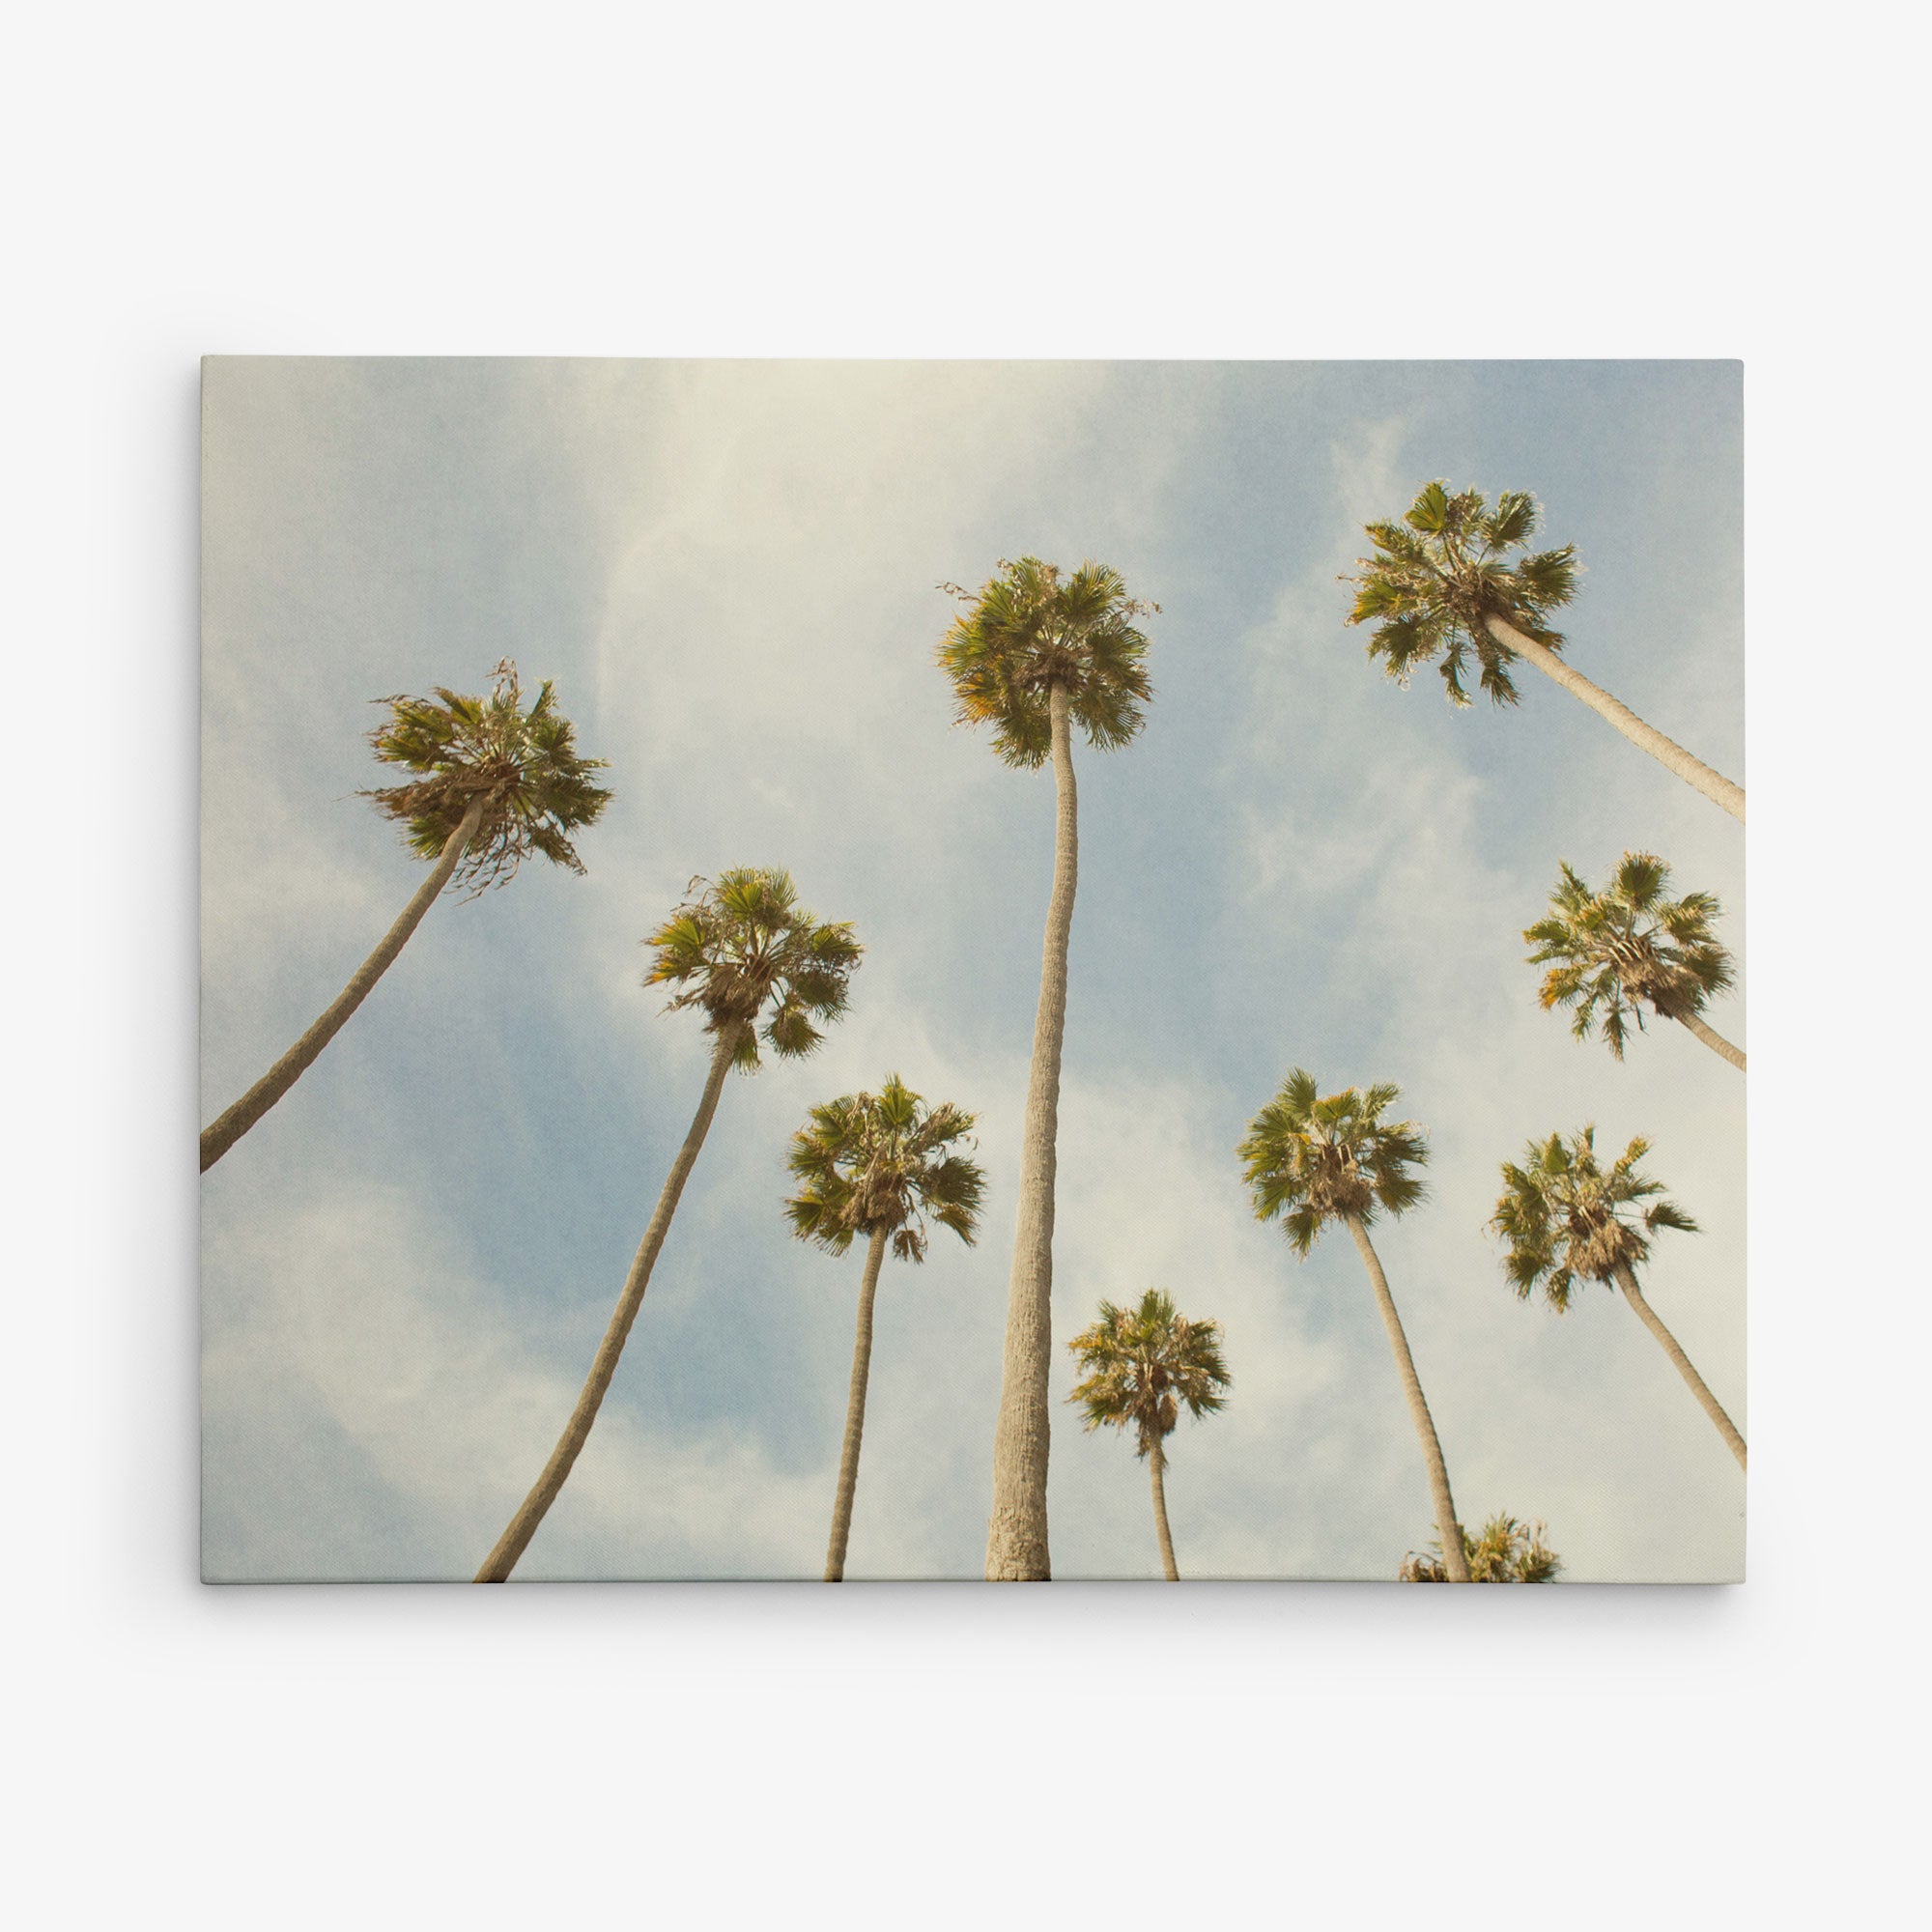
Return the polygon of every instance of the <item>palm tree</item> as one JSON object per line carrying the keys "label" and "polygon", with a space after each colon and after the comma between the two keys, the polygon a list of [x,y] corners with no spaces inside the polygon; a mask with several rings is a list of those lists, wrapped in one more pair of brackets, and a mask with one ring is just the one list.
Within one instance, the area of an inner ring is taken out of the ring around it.
{"label": "palm tree", "polygon": [[[1649,1257],[1649,1235],[1667,1229],[1697,1232],[1693,1219],[1662,1196],[1662,1183],[1643,1178],[1636,1170],[1650,1144],[1635,1137],[1607,1171],[1594,1155],[1594,1126],[1586,1126],[1572,1139],[1558,1133],[1528,1145],[1522,1164],[1503,1163],[1504,1189],[1490,1226],[1507,1241],[1506,1273],[1519,1297],[1526,1300],[1540,1283],[1549,1308],[1564,1313],[1578,1279],[1615,1283],[1684,1378],[1740,1463],[1746,1465],[1747,1444],[1684,1351],[1641,1293],[1634,1269]],[[1652,1203],[1633,1219],[1630,1211],[1645,1201]]]}
{"label": "palm tree", "polygon": [[1386,1083],[1321,1097],[1311,1074],[1293,1068],[1277,1096],[1258,1114],[1239,1148],[1258,1220],[1279,1219],[1298,1258],[1307,1258],[1325,1224],[1339,1220],[1348,1228],[1367,1269],[1426,1463],[1437,1525],[1452,1581],[1470,1581],[1442,1451],[1387,1280],[1367,1230],[1380,1209],[1399,1216],[1422,1198],[1423,1183],[1410,1170],[1427,1162],[1427,1149],[1420,1132],[1408,1122],[1388,1123],[1381,1119],[1399,1096],[1399,1088]]}
{"label": "palm tree", "polygon": [[672,1165],[576,1406],[542,1472],[473,1580],[505,1581],[559,1492],[586,1440],[648,1287],[650,1275],[732,1065],[753,1073],[760,1064],[759,1036],[782,1059],[801,1058],[815,1050],[823,1037],[818,1023],[835,1021],[846,1009],[849,979],[863,952],[847,923],[826,924],[799,905],[790,874],[777,869],[740,868],[723,872],[714,884],[693,879],[685,901],[645,943],[656,954],[643,982],[679,987],[665,1010],[702,1009],[713,1042],[709,1072],[693,1122]]}
{"label": "palm tree", "polygon": [[1232,1381],[1220,1354],[1222,1332],[1218,1321],[1195,1321],[1179,1315],[1166,1293],[1150,1288],[1136,1307],[1122,1309],[1102,1299],[1097,1321],[1067,1344],[1086,1375],[1066,1399],[1082,1406],[1088,1432],[1103,1425],[1135,1430],[1138,1457],[1149,1460],[1156,1534],[1166,1580],[1179,1581],[1169,1526],[1164,1487],[1165,1439],[1177,1425],[1182,1405],[1195,1418],[1223,1408]]}
{"label": "palm tree", "polygon": [[930,1108],[894,1073],[879,1094],[848,1094],[812,1109],[808,1125],[793,1136],[787,1165],[802,1186],[784,1205],[796,1236],[842,1255],[859,1236],[867,1240],[845,1426],[824,1580],[842,1581],[863,1435],[872,1339],[875,1292],[888,1243],[900,1260],[920,1264],[927,1254],[926,1215],[972,1246],[984,1181],[980,1165],[953,1149],[970,1135],[976,1118],[946,1102]]}
{"label": "palm tree", "polygon": [[938,648],[938,662],[953,682],[958,724],[992,725],[994,750],[1008,765],[1033,770],[1051,756],[1057,784],[1056,852],[1025,1118],[985,1573],[989,1580],[1040,1580],[1050,1577],[1046,1502],[1049,1428],[1050,1313],[1058,1099],[1066,996],[1068,947],[1077,873],[1077,809],[1070,728],[1076,722],[1098,750],[1116,749],[1138,735],[1150,692],[1144,637],[1132,620],[1159,607],[1130,599],[1117,571],[1090,560],[1071,573],[1027,556],[1002,565],[977,594],[944,584],[967,606]]}
{"label": "palm tree", "polygon": [[[1563,1568],[1560,1557],[1544,1542],[1545,1524],[1541,1521],[1521,1523],[1508,1515],[1498,1514],[1490,1519],[1478,1537],[1463,1531],[1464,1555],[1473,1581],[1491,1583],[1546,1583],[1553,1580]],[[1437,1583],[1449,1581],[1438,1540],[1432,1543],[1431,1553],[1408,1552],[1398,1572],[1398,1581]]]}
{"label": "palm tree", "polygon": [[1747,1055],[1701,1019],[1705,1000],[1735,983],[1731,956],[1711,933],[1711,923],[1722,911],[1716,897],[1703,892],[1668,899],[1669,867],[1653,854],[1626,852],[1607,890],[1595,895],[1565,862],[1560,882],[1550,898],[1551,915],[1522,932],[1534,947],[1529,963],[1549,965],[1539,995],[1546,1010],[1563,1003],[1575,1008],[1574,1034],[1585,1039],[1601,1014],[1601,1033],[1615,1057],[1621,1060],[1631,1017],[1643,1030],[1643,1007],[1679,1023],[1742,1072]]}
{"label": "palm tree", "polygon": [[1539,518],[1528,493],[1502,492],[1492,512],[1474,489],[1451,495],[1440,480],[1423,489],[1402,521],[1367,525],[1376,554],[1359,560],[1358,594],[1348,623],[1378,620],[1368,650],[1397,682],[1406,685],[1412,668],[1438,656],[1449,697],[1460,707],[1471,702],[1462,679],[1468,652],[1475,653],[1481,687],[1498,706],[1519,701],[1509,666],[1520,656],[1619,729],[1627,738],[1742,822],[1745,818],[1745,790],[1707,766],[1560,659],[1565,638],[1544,620],[1575,594],[1575,546],[1530,554],[1525,548]]}
{"label": "palm tree", "polygon": [[453,878],[471,887],[471,897],[507,881],[532,850],[581,875],[584,869],[568,836],[598,818],[611,795],[588,776],[607,762],[575,755],[573,724],[556,710],[553,683],[545,681],[527,712],[522,710],[517,667],[506,658],[496,667],[494,690],[487,698],[436,688],[434,699],[390,696],[388,720],[368,734],[377,758],[421,775],[406,784],[364,791],[382,812],[403,825],[410,849],[435,866],[385,936],[328,1008],[281,1058],[200,1135],[200,1170],[205,1173],[285,1094],[351,1017],[400,952],[432,904]]}

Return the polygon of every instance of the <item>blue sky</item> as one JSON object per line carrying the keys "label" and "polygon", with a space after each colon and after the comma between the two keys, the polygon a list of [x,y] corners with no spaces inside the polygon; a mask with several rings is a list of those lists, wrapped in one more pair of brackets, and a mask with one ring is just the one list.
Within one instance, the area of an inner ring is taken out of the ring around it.
{"label": "blue sky", "polygon": [[[504,893],[437,907],[375,995],[289,1097],[204,1180],[204,1564],[215,1577],[468,1577],[534,1476],[567,1411],[703,1079],[698,1028],[640,987],[640,941],[696,872],[776,863],[867,945],[851,1012],[814,1060],[731,1082],[592,1442],[520,1576],[816,1575],[832,1500],[858,1271],[785,1236],[783,1145],[810,1103],[886,1075],[978,1111],[989,1186],[983,1237],[885,1276],[848,1575],[977,1576],[981,1562],[1022,1101],[1051,859],[1051,778],[1009,771],[951,716],[931,649],[952,613],[939,581],[980,582],[1000,555],[1101,556],[1150,599],[1155,697],[1143,739],[1117,754],[1078,752],[1083,827],[1062,1118],[1055,1334],[1152,1283],[1226,1325],[1232,1406],[1174,1439],[1169,1502],[1183,1574],[1385,1577],[1433,1532],[1421,1462],[1356,1256],[1331,1239],[1305,1264],[1247,1212],[1232,1147],[1293,1063],[1332,1086],[1391,1078],[1432,1139],[1431,1198],[1378,1236],[1465,1518],[1542,1516],[1576,1578],[1731,1577],[1743,1568],[1743,1482],[1722,1445],[1631,1311],[1601,1290],[1562,1320],[1513,1300],[1483,1229],[1501,1159],[1556,1126],[1651,1138],[1654,1168],[1706,1232],[1659,1241],[1650,1296],[1744,1431],[1744,1081],[1687,1035],[1663,1026],[1617,1064],[1538,1009],[1520,940],[1565,858],[1593,877],[1640,845],[1725,902],[1724,937],[1744,961],[1743,831],[1529,669],[1519,711],[1452,713],[1432,673],[1398,691],[1341,623],[1364,518],[1397,512],[1426,479],[1531,489],[1588,568],[1569,626],[1574,663],[1742,782],[1741,375],[1737,364],[768,364],[216,361],[207,365],[204,532],[203,1116],[211,1119],[327,1003],[417,882],[416,866],[364,801],[371,697],[445,683],[478,689],[500,655],[553,679],[617,797],[582,843],[586,879],[532,866]],[[1059,1409],[1049,1500],[1056,1575],[1157,1575],[1143,1472],[1118,1436],[1088,1437]],[[1711,1018],[1744,1040],[1743,985]]]}

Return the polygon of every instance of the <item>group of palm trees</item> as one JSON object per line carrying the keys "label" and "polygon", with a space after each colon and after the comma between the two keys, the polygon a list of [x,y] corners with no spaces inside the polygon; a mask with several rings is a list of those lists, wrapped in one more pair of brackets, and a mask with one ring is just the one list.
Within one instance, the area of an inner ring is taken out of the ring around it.
{"label": "group of palm trees", "polygon": [[[1151,692],[1140,621],[1159,607],[1129,596],[1118,572],[1091,561],[1069,571],[1031,556],[1002,562],[979,590],[943,585],[963,607],[936,651],[963,724],[990,726],[994,751],[1010,767],[1054,769],[1057,838],[1023,1130],[985,1561],[988,1580],[1042,1580],[1051,1576],[1047,1511],[1052,1276],[1059,1096],[1078,856],[1074,727],[1098,751],[1122,747],[1139,735]],[[479,894],[507,880],[530,852],[581,872],[573,838],[610,801],[546,682],[526,709],[514,664],[501,663],[488,696],[394,696],[370,739],[377,759],[412,773],[408,781],[366,793],[434,868],[389,932],[314,1026],[201,1136],[204,1173],[286,1095],[400,952],[432,902],[453,880]],[[849,923],[820,922],[781,869],[740,868],[691,881],[685,899],[651,936],[646,984],[671,988],[668,1009],[699,1013],[712,1046],[705,1084],[576,1403],[541,1472],[477,1572],[476,1581],[507,1580],[567,1480],[598,1416],[730,1071],[810,1055],[843,1010],[862,949]],[[1573,550],[1526,554],[1537,512],[1526,494],[1505,493],[1492,512],[1481,496],[1430,484],[1400,523],[1374,523],[1350,622],[1378,621],[1369,649],[1397,680],[1435,658],[1458,705],[1470,654],[1493,702],[1515,703],[1514,663],[1531,662],[1742,821],[1744,794],[1567,666],[1547,616],[1573,595]],[[1399,1091],[1386,1083],[1328,1094],[1296,1066],[1237,1149],[1257,1218],[1278,1221],[1300,1257],[1331,1222],[1345,1226],[1362,1257],[1425,1458],[1437,1531],[1436,1556],[1410,1555],[1400,1574],[1409,1580],[1545,1581],[1561,1567],[1538,1524],[1497,1515],[1474,1537],[1457,1520],[1446,1462],[1370,1226],[1417,1204],[1428,1146],[1413,1122],[1387,1120]],[[864,1245],[852,1371],[824,1576],[842,1579],[857,1487],[878,1282],[886,1256],[923,1261],[929,1221],[974,1243],[986,1181],[972,1154],[974,1116],[948,1102],[928,1104],[893,1073],[880,1088],[816,1105],[789,1146],[792,1233],[835,1254]],[[1668,900],[1662,862],[1634,852],[1600,895],[1565,866],[1549,917],[1528,929],[1548,1006],[1573,1006],[1579,1037],[1597,1026],[1617,1057],[1647,1010],[1684,1025],[1742,1069],[1745,1057],[1701,1020],[1704,1003],[1732,982],[1730,960],[1710,930],[1719,909],[1707,894]],[[1695,1226],[1637,1172],[1641,1139],[1605,1170],[1588,1128],[1532,1144],[1521,1164],[1508,1164],[1492,1225],[1505,1239],[1508,1279],[1561,1311],[1577,1280],[1614,1281],[1665,1349],[1743,1463],[1744,1441],[1639,1291],[1650,1233]],[[1085,1374],[1071,1394],[1088,1426],[1131,1430],[1149,1470],[1163,1573],[1179,1580],[1165,1500],[1166,1441],[1181,1416],[1220,1410],[1231,1386],[1218,1322],[1186,1319],[1157,1287],[1127,1307],[1102,1300],[1097,1321],[1068,1344]]]}
{"label": "group of palm trees", "polygon": [[[1538,510],[1527,493],[1502,492],[1493,510],[1475,490],[1451,494],[1440,481],[1427,485],[1402,519],[1368,525],[1374,554],[1360,560],[1350,624],[1375,623],[1368,651],[1399,684],[1433,660],[1455,705],[1471,703],[1463,678],[1473,655],[1480,686],[1499,707],[1519,701],[1511,668],[1520,659],[1534,664],[1673,772],[1744,822],[1745,792],[1632,713],[1560,658],[1565,639],[1547,620],[1575,594],[1575,547],[1530,553]],[[1561,1566],[1542,1541],[1542,1528],[1497,1515],[1474,1537],[1458,1520],[1442,1450],[1384,1272],[1367,1231],[1378,1211],[1399,1216],[1419,1201],[1427,1145],[1413,1122],[1384,1121],[1400,1091],[1387,1083],[1321,1096],[1313,1077],[1297,1066],[1239,1146],[1258,1219],[1279,1219],[1297,1255],[1306,1256],[1324,1225],[1341,1221],[1363,1258],[1428,1469],[1437,1532],[1435,1558],[1410,1556],[1400,1573],[1407,1580],[1543,1581]],[[1710,929],[1721,908],[1707,893],[1668,899],[1669,868],[1654,855],[1628,851],[1608,888],[1596,894],[1564,863],[1548,916],[1524,930],[1532,963],[1548,965],[1540,1003],[1572,1006],[1579,1038],[1596,1026],[1621,1061],[1632,1018],[1642,1030],[1645,1009],[1679,1022],[1742,1071],[1746,1056],[1701,1019],[1706,1000],[1733,983],[1732,962]],[[1649,1256],[1648,1236],[1665,1228],[1693,1232],[1696,1224],[1637,1171],[1649,1144],[1636,1137],[1606,1170],[1596,1158],[1594,1126],[1532,1142],[1521,1163],[1502,1163],[1503,1190],[1488,1224],[1505,1241],[1505,1274],[1521,1298],[1541,1285],[1549,1307],[1562,1312],[1577,1280],[1614,1281],[1670,1358],[1743,1467],[1746,1442],[1639,1289],[1634,1268]]]}

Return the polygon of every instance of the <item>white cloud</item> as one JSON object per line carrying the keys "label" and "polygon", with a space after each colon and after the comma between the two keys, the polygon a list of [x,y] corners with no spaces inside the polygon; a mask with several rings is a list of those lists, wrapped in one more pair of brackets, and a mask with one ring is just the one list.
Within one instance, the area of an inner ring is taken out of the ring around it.
{"label": "white cloud", "polygon": [[[403,1189],[360,1183],[261,1221],[253,1235],[215,1239],[205,1256],[204,1428],[217,1440],[276,1409],[321,1420],[310,1454],[340,1460],[348,1492],[366,1474],[366,1513],[291,1526],[273,1520],[286,1505],[342,1495],[313,1471],[260,1466],[221,1471],[218,1528],[206,1556],[212,1574],[323,1578],[376,1574],[464,1578],[473,1573],[541,1467],[582,1386],[554,1351],[535,1350],[511,1288],[480,1278],[473,1262]],[[644,1426],[633,1406],[611,1399],[521,1571],[526,1577],[587,1575],[799,1574],[812,1556],[812,1527],[826,1486],[772,1465],[753,1439],[722,1428],[689,1440]],[[264,1569],[255,1548],[267,1529],[285,1551],[286,1570]],[[634,1356],[649,1350],[647,1307]]]}

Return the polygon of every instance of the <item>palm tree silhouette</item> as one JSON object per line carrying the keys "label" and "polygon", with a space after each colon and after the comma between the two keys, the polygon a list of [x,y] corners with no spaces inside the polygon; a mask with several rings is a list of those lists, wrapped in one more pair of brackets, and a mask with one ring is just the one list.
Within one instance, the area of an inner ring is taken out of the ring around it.
{"label": "palm tree silhouette", "polygon": [[889,1240],[895,1257],[917,1265],[927,1252],[926,1215],[972,1246],[984,1181],[980,1167],[954,1148],[971,1134],[975,1118],[947,1102],[929,1108],[894,1073],[879,1092],[845,1095],[811,1110],[808,1125],[794,1134],[787,1164],[802,1185],[784,1205],[795,1235],[840,1255],[860,1236],[867,1242],[861,1285],[848,1403],[824,1580],[842,1581],[861,1453],[872,1341],[875,1292]]}
{"label": "palm tree silhouette", "polygon": [[956,723],[992,725],[994,750],[1008,765],[1033,770],[1051,756],[1056,780],[1056,852],[1026,1109],[985,1571],[989,1580],[1038,1580],[1050,1577],[1046,1497],[1050,1424],[1048,1388],[1058,1102],[1066,998],[1067,957],[1078,864],[1076,786],[1071,753],[1071,725],[1077,723],[1096,749],[1116,749],[1138,735],[1150,692],[1144,638],[1133,619],[1159,607],[1129,598],[1118,572],[1090,560],[1071,573],[1028,556],[1007,563],[976,593],[943,585],[967,605],[936,653],[956,693]]}
{"label": "palm tree silhouette", "polygon": [[436,864],[385,936],[333,1002],[284,1055],[200,1135],[200,1171],[206,1172],[283,1097],[367,997],[451,879],[471,887],[471,897],[507,881],[531,851],[581,875],[583,870],[569,835],[598,818],[611,796],[588,776],[607,762],[575,755],[573,724],[556,710],[553,684],[546,680],[526,713],[522,708],[517,667],[503,659],[489,696],[463,696],[439,686],[433,698],[388,696],[389,718],[368,735],[377,758],[421,775],[408,783],[362,792],[386,815],[402,823],[411,850]]}
{"label": "palm tree silhouette", "polygon": [[[1676,1368],[1744,1467],[1747,1445],[1687,1355],[1641,1293],[1634,1269],[1649,1257],[1649,1235],[1667,1229],[1696,1233],[1695,1221],[1662,1196],[1662,1183],[1643,1178],[1636,1169],[1650,1145],[1638,1136],[1607,1170],[1595,1157],[1593,1125],[1570,1139],[1558,1133],[1528,1146],[1521,1164],[1503,1163],[1504,1189],[1490,1226],[1506,1240],[1505,1272],[1520,1298],[1526,1299],[1540,1284],[1548,1306],[1560,1313],[1568,1309],[1577,1280],[1614,1281]],[[1644,1201],[1653,1204],[1632,1215]]]}
{"label": "palm tree silhouette", "polygon": [[799,1058],[813,1052],[823,1037],[818,1022],[836,1021],[847,1005],[848,983],[862,952],[848,924],[825,924],[799,905],[790,874],[775,869],[742,868],[723,872],[715,884],[694,878],[687,900],[645,944],[656,952],[644,983],[677,986],[666,1010],[701,1009],[714,1042],[707,1080],[690,1129],[676,1156],[572,1414],[541,1473],[473,1580],[505,1581],[564,1484],[590,1432],[639,1311],[679,1199],[710,1126],[726,1074],[734,1065],[750,1073],[760,1065],[759,1036],[781,1058]]}
{"label": "palm tree silhouette", "polygon": [[1149,1461],[1157,1540],[1166,1580],[1179,1581],[1165,1498],[1166,1438],[1177,1425],[1182,1406],[1196,1418],[1223,1408],[1232,1379],[1221,1357],[1221,1325],[1180,1317],[1166,1293],[1150,1288],[1136,1307],[1122,1309],[1102,1299],[1097,1321],[1067,1343],[1086,1375],[1066,1399],[1084,1408],[1086,1430],[1106,1426],[1135,1430],[1137,1456]]}
{"label": "palm tree silhouette", "polygon": [[1320,1097],[1313,1076],[1297,1066],[1291,1072],[1276,1098],[1259,1113],[1239,1150],[1258,1220],[1279,1219],[1298,1257],[1306,1259],[1324,1226],[1335,1220],[1347,1225],[1367,1270],[1425,1459],[1441,1544],[1452,1582],[1471,1581],[1441,1447],[1388,1282],[1367,1231],[1379,1209],[1398,1216],[1421,1199],[1423,1182],[1409,1170],[1427,1161],[1427,1146],[1411,1122],[1385,1123],[1381,1118],[1399,1097],[1399,1088],[1385,1083]]}
{"label": "palm tree silhouette", "polygon": [[1544,621],[1549,612],[1571,601],[1577,577],[1574,545],[1531,554],[1525,549],[1539,519],[1528,493],[1503,491],[1492,513],[1474,489],[1451,495],[1440,480],[1426,485],[1401,523],[1378,522],[1366,526],[1376,554],[1359,560],[1358,593],[1348,623],[1378,622],[1368,648],[1398,683],[1406,684],[1411,669],[1437,657],[1450,699],[1460,707],[1470,703],[1463,679],[1468,652],[1476,657],[1481,687],[1498,706],[1519,701],[1509,666],[1519,657],[1531,663],[1675,774],[1743,822],[1746,793],[1639,717],[1559,657],[1565,639]]}

